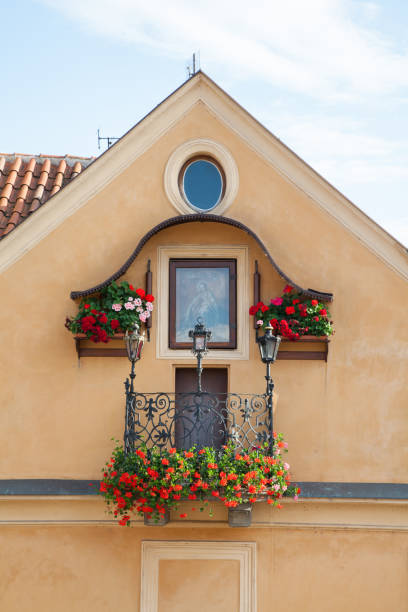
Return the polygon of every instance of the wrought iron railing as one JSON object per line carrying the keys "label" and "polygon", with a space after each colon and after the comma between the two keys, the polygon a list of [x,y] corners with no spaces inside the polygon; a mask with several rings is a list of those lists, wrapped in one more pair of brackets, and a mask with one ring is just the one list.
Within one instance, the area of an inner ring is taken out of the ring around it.
{"label": "wrought iron railing", "polygon": [[126,408],[124,442],[125,453],[132,452],[144,442],[148,447],[188,449],[195,445],[197,449],[208,445],[219,448],[231,440],[238,450],[266,444],[270,451],[273,441],[272,384],[265,394],[210,393],[203,391],[180,393],[159,392],[155,393],[140,393],[133,391],[131,382],[126,380]]}

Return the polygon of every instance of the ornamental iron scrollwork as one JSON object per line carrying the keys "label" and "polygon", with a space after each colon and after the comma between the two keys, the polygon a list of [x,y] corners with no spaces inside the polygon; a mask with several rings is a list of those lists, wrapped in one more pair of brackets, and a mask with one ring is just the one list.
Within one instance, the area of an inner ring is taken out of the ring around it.
{"label": "ornamental iron scrollwork", "polygon": [[130,385],[125,383],[126,395],[126,408],[124,442],[125,453],[133,452],[143,442],[147,447],[188,449],[194,446],[198,449],[208,446],[218,448],[231,441],[237,449],[244,449],[266,445],[271,449],[273,438],[273,429],[271,405],[272,398],[268,393],[262,394],[209,393],[204,391],[175,393],[160,392],[154,393],[139,393],[132,390]]}

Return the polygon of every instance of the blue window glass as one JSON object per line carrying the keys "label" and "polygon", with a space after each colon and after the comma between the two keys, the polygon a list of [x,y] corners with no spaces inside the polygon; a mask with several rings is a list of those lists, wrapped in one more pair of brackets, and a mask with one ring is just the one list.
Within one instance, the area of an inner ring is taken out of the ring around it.
{"label": "blue window glass", "polygon": [[223,179],[221,173],[215,164],[206,160],[196,160],[187,166],[184,172],[183,181],[183,188],[184,194],[189,204],[200,210],[207,211],[215,207],[219,202],[222,196],[223,188]]}

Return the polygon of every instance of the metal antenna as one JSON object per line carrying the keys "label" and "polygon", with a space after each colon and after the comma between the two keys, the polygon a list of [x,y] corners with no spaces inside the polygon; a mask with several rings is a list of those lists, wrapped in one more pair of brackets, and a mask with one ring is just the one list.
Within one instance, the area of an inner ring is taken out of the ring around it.
{"label": "metal antenna", "polygon": [[[192,65],[188,64],[187,67],[187,72],[188,78],[190,78],[195,75],[195,74],[199,69],[200,71],[200,53],[198,50],[198,53],[193,53],[192,58]],[[197,57],[197,62],[196,59],[196,55]]]}
{"label": "metal antenna", "polygon": [[100,136],[100,129],[98,128],[97,132],[98,144],[98,148],[100,151],[101,147],[101,141],[106,140],[107,142],[107,148],[110,148],[111,145],[115,143],[113,142],[119,140],[119,137],[114,137],[108,136],[110,137],[104,137]]}

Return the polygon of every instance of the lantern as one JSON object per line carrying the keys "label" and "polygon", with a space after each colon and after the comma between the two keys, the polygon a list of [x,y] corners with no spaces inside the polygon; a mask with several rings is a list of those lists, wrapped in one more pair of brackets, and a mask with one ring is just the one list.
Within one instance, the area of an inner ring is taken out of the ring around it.
{"label": "lantern", "polygon": [[273,327],[269,325],[265,329],[264,335],[257,338],[261,358],[263,363],[269,364],[275,362],[281,340],[280,336],[273,336]]}
{"label": "lantern", "polygon": [[135,323],[132,332],[126,331],[125,337],[125,341],[127,353],[128,357],[132,364],[133,364],[141,358],[141,354],[145,339],[144,333],[142,334],[139,333],[139,327],[137,323]]}

